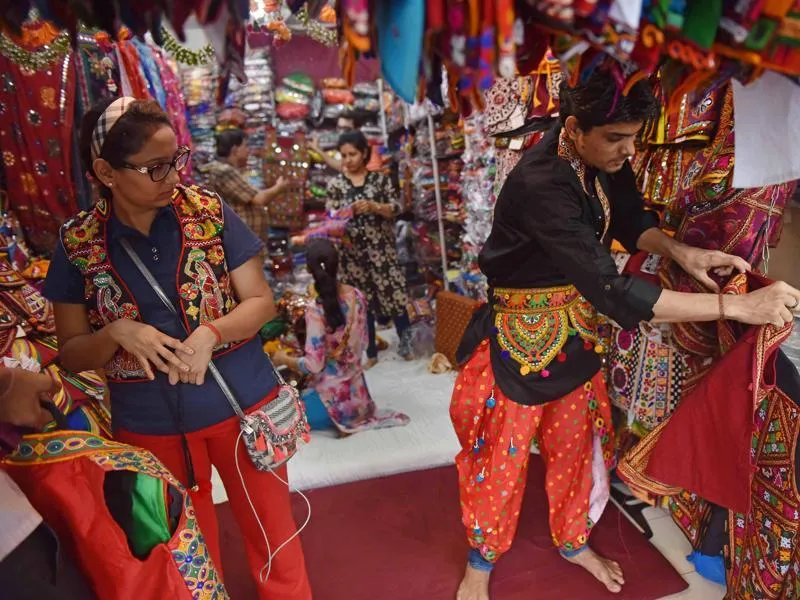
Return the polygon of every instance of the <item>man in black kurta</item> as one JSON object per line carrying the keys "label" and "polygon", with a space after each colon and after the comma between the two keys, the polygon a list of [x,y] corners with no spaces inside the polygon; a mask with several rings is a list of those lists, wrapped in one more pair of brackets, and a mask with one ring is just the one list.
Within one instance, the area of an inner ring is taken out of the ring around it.
{"label": "man in black kurta", "polygon": [[[466,575],[459,591],[459,600],[488,599],[488,578],[494,564],[512,545],[524,494],[529,450],[535,441],[545,462],[550,525],[553,542],[566,559],[584,567],[615,593],[624,582],[620,566],[595,554],[588,546],[589,535],[609,497],[609,473],[614,457],[611,411],[601,367],[604,348],[600,330],[609,319],[628,329],[654,317],[654,308],[665,291],[652,283],[619,273],[609,251],[614,238],[632,253],[643,249],[675,260],[693,275],[712,286],[707,270],[718,267],[747,269],[745,261],[722,253],[690,248],[676,242],[658,230],[658,215],[645,210],[629,161],[635,139],[645,121],[657,115],[658,106],[647,81],[640,81],[627,90],[619,88],[619,67],[612,62],[597,68],[585,82],[573,87],[561,85],[561,125],[549,132],[540,144],[529,150],[509,175],[497,200],[492,231],[480,256],[480,265],[490,284],[489,303],[475,314],[460,348],[462,366],[452,398],[451,417],[463,449],[457,457],[463,521],[471,547]],[[719,315],[696,313],[695,320],[712,320]],[[670,309],[690,299],[672,297]]]}

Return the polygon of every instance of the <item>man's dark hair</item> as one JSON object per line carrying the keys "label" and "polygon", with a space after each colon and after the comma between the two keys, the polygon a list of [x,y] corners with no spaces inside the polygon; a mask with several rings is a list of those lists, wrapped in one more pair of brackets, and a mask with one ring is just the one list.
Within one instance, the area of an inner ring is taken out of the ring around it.
{"label": "man's dark hair", "polygon": [[218,157],[223,158],[229,157],[234,148],[242,145],[246,138],[245,132],[238,128],[230,128],[232,129],[227,129],[218,134],[216,138],[216,152]]}
{"label": "man's dark hair", "polygon": [[658,116],[659,103],[654,94],[650,83],[647,79],[643,79],[634,84],[625,96],[619,84],[609,68],[605,65],[597,68],[583,81],[571,87],[567,80],[562,81],[559,93],[560,106],[559,111],[562,124],[570,116],[574,116],[585,133],[595,127],[618,123],[628,123],[645,122]]}

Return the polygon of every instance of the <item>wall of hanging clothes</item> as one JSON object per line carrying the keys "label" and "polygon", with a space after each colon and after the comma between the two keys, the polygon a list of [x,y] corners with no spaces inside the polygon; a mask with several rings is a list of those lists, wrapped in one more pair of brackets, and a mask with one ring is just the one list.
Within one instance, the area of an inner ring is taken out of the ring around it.
{"label": "wall of hanging clothes", "polygon": [[7,31],[0,34],[0,151],[3,155],[2,165],[9,207],[18,215],[26,238],[35,252],[48,253],[55,247],[59,227],[67,217],[92,204],[92,191],[78,159],[77,142],[80,120],[94,103],[106,97],[124,94],[156,99],[170,116],[181,144],[191,144],[182,90],[173,57],[153,43],[134,39],[124,30],[116,41],[103,33],[82,29],[71,44],[68,32],[60,31],[44,20],[25,23],[17,37]]}

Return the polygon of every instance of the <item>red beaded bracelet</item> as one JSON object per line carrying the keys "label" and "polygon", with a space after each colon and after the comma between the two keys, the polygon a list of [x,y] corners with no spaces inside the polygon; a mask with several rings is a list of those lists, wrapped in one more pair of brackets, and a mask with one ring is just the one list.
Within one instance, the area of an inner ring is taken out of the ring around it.
{"label": "red beaded bracelet", "polygon": [[216,345],[222,345],[222,337],[219,331],[213,324],[209,323],[203,323],[202,325],[210,330],[214,333],[216,340]]}

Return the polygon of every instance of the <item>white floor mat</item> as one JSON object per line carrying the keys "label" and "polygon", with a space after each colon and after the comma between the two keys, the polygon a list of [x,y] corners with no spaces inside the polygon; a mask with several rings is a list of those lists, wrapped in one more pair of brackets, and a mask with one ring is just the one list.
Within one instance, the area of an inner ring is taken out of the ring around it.
{"label": "white floor mat", "polygon": [[[455,374],[433,375],[427,371],[428,359],[410,362],[401,361],[392,350],[381,354],[381,362],[367,373],[368,385],[378,408],[389,408],[403,412],[410,416],[411,422],[407,426],[359,433],[340,440],[333,433],[313,432],[311,443],[301,449],[289,464],[290,483],[296,488],[304,490],[451,464],[460,448],[449,418],[449,403],[455,378]],[[216,503],[227,501],[227,497],[218,475],[214,472],[214,499]],[[393,342],[395,338],[388,332],[380,332],[381,336]]]}

